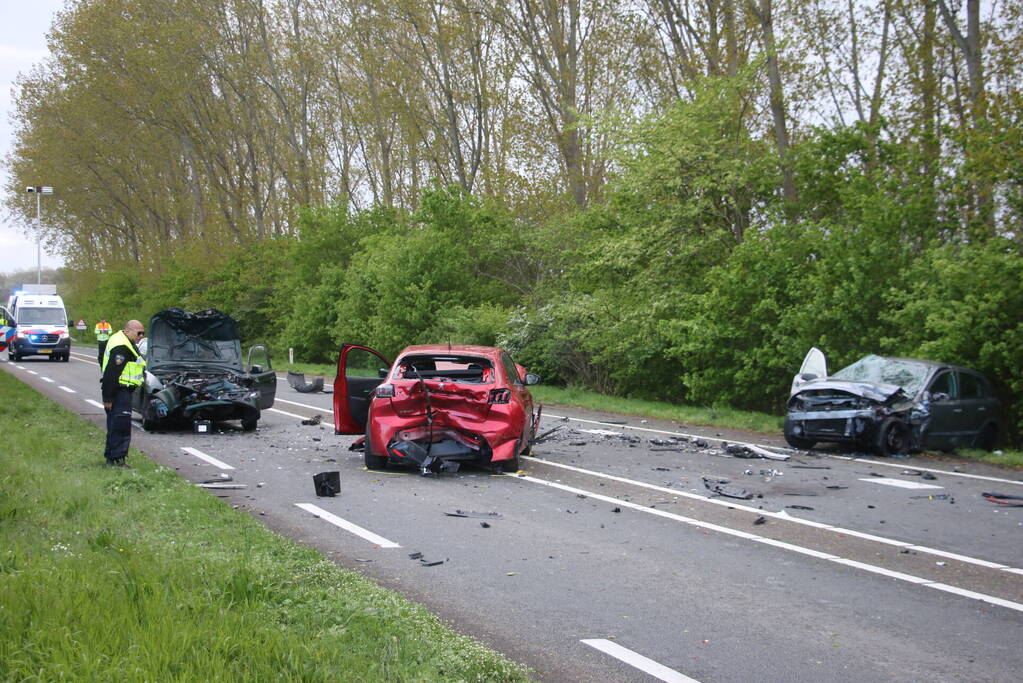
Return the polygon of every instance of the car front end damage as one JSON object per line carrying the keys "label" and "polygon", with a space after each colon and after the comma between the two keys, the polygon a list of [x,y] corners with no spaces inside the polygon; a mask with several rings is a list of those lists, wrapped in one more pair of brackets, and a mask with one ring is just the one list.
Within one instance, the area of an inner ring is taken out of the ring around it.
{"label": "car front end damage", "polygon": [[886,454],[918,450],[923,442],[930,416],[927,401],[912,401],[899,386],[833,381],[811,383],[789,398],[784,430],[787,441],[795,447],[808,448],[820,441],[842,443],[858,448],[877,450]]}
{"label": "car front end damage", "polygon": [[446,382],[405,380],[383,385],[377,389],[370,410],[372,416],[364,448],[394,464],[413,463],[424,473],[431,471],[456,471],[461,463],[467,462],[496,469],[515,470],[518,466],[517,456],[527,450],[539,422],[539,414],[526,416],[520,404],[508,401],[506,389],[497,389]]}
{"label": "car front end damage", "polygon": [[251,377],[225,370],[187,370],[177,371],[164,369],[150,374],[147,381],[146,396],[142,405],[143,425],[146,429],[153,429],[164,423],[185,423],[200,420],[221,421],[239,419],[244,429],[254,428],[260,417],[260,392],[254,387]]}

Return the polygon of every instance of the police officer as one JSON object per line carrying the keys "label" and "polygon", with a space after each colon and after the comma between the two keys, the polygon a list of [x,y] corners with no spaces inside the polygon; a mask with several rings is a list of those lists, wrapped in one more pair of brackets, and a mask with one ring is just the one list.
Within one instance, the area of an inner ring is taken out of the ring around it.
{"label": "police officer", "polygon": [[136,320],[129,320],[123,330],[116,333],[107,341],[101,363],[102,375],[102,398],[107,417],[107,431],[105,457],[107,465],[126,467],[125,459],[130,445],[131,433],[132,393],[140,388],[144,381],[145,360],[140,355],[137,345],[145,335],[143,324]]}
{"label": "police officer", "polygon": [[104,317],[96,325],[94,330],[96,340],[98,344],[98,362],[102,365],[105,349],[111,335],[112,329],[110,324]]}

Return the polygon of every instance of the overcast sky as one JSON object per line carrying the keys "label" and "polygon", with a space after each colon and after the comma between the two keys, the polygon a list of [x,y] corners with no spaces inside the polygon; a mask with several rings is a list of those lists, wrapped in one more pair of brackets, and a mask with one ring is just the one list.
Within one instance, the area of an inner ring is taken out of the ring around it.
{"label": "overcast sky", "polygon": [[[0,150],[5,158],[9,154],[12,142],[12,127],[10,118],[13,112],[11,89],[19,73],[28,71],[47,56],[46,35],[56,12],[64,6],[63,0],[0,0],[0,74],[3,115],[0,121]],[[35,239],[27,234],[28,226],[0,210],[0,272],[10,273],[22,269],[36,269],[37,253]],[[62,259],[47,254],[44,247],[42,254],[42,267],[54,267],[62,265]],[[27,179],[18,179],[17,186],[49,184],[47,179]],[[7,170],[4,166],[0,172],[4,187],[8,181]],[[42,197],[42,213],[44,222],[47,197]]]}

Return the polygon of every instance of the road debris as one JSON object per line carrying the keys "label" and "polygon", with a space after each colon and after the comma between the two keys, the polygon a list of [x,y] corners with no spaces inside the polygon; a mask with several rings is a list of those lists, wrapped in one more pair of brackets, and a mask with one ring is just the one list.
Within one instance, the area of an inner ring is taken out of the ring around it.
{"label": "road debris", "polygon": [[460,517],[468,517],[488,519],[501,519],[501,515],[497,512],[481,512],[465,511],[456,509],[454,512],[445,512],[445,516]]}
{"label": "road debris", "polygon": [[302,425],[311,426],[320,424],[322,420],[322,415],[318,414],[308,419],[303,419],[301,422]]}
{"label": "road debris", "polygon": [[758,518],[754,520],[753,525],[761,525],[766,523],[766,518],[762,516],[759,516]]}
{"label": "road debris", "polygon": [[703,477],[703,481],[706,488],[716,494],[727,497],[748,500],[753,498],[754,494],[743,488],[729,485],[730,480],[726,479],[716,479]]}
{"label": "road debris", "polygon": [[803,510],[807,510],[811,511],[815,509],[809,506],[799,505],[789,505],[785,507],[789,509]]}
{"label": "road debris", "polygon": [[563,425],[559,425],[551,429],[536,437],[533,441],[533,445],[539,444],[545,441],[553,434],[557,432],[562,429]]}
{"label": "road debris", "polygon": [[1011,507],[1023,507],[1023,496],[1018,496],[1007,494],[992,492],[984,492],[980,495],[987,501],[1001,505]]}
{"label": "road debris", "polygon": [[340,471],[328,471],[315,474],[313,477],[315,492],[318,497],[333,497],[340,492]]}
{"label": "road debris", "polygon": [[290,371],[287,374],[288,384],[299,393],[312,393],[324,391],[324,377],[317,377],[310,382],[306,381],[304,373],[298,373]]}

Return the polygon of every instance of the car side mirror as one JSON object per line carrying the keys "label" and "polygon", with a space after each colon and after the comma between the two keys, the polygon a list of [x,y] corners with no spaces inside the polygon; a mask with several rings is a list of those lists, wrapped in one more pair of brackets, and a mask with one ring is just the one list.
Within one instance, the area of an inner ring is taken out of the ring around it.
{"label": "car side mirror", "polygon": [[524,378],[524,382],[526,386],[539,384],[541,380],[540,376],[534,373],[527,373]]}
{"label": "car side mirror", "polygon": [[804,381],[810,381],[818,379],[817,375],[813,373],[802,373],[799,378]]}
{"label": "car side mirror", "polygon": [[258,365],[253,365],[251,368],[251,373],[259,373],[263,372],[262,366]]}
{"label": "car side mirror", "polygon": [[381,379],[386,379],[388,376],[389,369],[387,368],[379,368],[378,371],[378,378]]}

